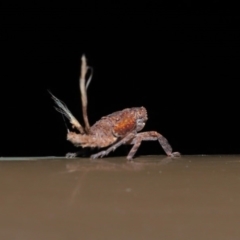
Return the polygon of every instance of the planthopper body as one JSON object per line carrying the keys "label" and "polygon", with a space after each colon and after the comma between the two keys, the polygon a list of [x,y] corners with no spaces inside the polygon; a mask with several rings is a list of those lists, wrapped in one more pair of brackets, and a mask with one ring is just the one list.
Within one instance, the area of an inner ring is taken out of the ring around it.
{"label": "planthopper body", "polygon": [[[176,157],[180,156],[180,152],[172,152],[172,149],[166,138],[159,133],[155,131],[140,132],[144,127],[147,120],[148,120],[147,111],[144,107],[136,107],[124,109],[103,117],[93,125],[91,127],[88,121],[87,110],[87,88],[91,80],[91,76],[85,84],[85,80],[87,70],[90,69],[87,65],[85,56],[82,56],[82,61],[80,81],[80,88],[82,100],[82,109],[85,126],[83,128],[82,126],[69,110],[66,105],[53,95],[51,94],[53,99],[58,107],[55,109],[68,118],[73,127],[77,132],[68,130],[67,136],[67,140],[71,142],[74,146],[83,148],[87,147],[94,148],[108,148],[90,156],[92,159],[101,158],[107,155],[123,144],[128,144],[133,145],[127,157],[128,161],[132,159],[140,146],[142,141],[158,141],[168,157]],[[76,157],[78,153],[68,153],[66,157]]]}

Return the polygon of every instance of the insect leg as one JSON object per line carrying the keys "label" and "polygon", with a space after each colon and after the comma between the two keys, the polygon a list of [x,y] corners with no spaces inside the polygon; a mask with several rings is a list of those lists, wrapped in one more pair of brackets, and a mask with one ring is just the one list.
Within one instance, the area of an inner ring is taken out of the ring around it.
{"label": "insect leg", "polygon": [[82,149],[82,150],[75,152],[70,152],[66,154],[66,158],[75,158],[79,156],[84,157],[86,157],[89,153],[89,149],[85,148]]}
{"label": "insect leg", "polygon": [[136,134],[135,138],[132,140],[131,144],[133,144],[133,146],[129,153],[127,157],[128,160],[131,160],[137,151],[142,141],[151,141],[158,140],[163,149],[167,155],[171,157],[175,157],[180,156],[180,153],[178,152],[172,152],[172,148],[168,142],[167,139],[157,132],[153,131],[148,131],[150,132],[144,132]]}
{"label": "insect leg", "polygon": [[125,144],[135,137],[135,133],[131,133],[129,134],[119,141],[110,147],[106,150],[101,151],[98,153],[91,155],[91,158],[94,159],[108,155],[110,152],[116,150],[116,148],[117,148],[122,145]]}

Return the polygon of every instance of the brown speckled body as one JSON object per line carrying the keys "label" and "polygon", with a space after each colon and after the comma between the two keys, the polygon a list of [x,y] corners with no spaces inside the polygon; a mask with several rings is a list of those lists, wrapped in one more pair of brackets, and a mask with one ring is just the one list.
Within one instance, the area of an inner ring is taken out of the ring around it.
{"label": "brown speckled body", "polygon": [[[92,126],[89,123],[87,113],[87,89],[91,81],[92,73],[92,68],[87,65],[85,56],[83,55],[81,59],[81,72],[79,81],[80,85],[83,118],[85,127],[83,127],[73,115],[64,103],[50,93],[57,106],[56,110],[61,113],[69,120],[74,129],[78,130],[79,133],[68,130],[67,140],[73,143],[77,147],[103,148],[108,147],[106,150],[101,151],[96,154],[90,155],[93,159],[105,156],[123,144],[129,144],[133,145],[127,157],[128,161],[132,159],[140,145],[142,141],[151,141],[158,140],[167,155],[172,157],[181,155],[177,152],[172,152],[172,148],[166,139],[160,134],[154,131],[143,132],[138,133],[143,129],[148,118],[146,109],[142,107],[127,108],[121,111],[118,111],[104,117],[103,117]],[[86,74],[89,69],[91,69],[91,74],[86,83]],[[66,157],[76,157],[78,153],[68,153]]]}
{"label": "brown speckled body", "polygon": [[[128,160],[132,159],[138,148],[143,140],[158,140],[161,145],[168,156],[179,156],[179,153],[172,153],[172,148],[164,137],[158,133],[153,131],[147,132],[137,133],[143,129],[148,118],[146,109],[143,107],[137,107],[133,108],[128,108],[121,111],[118,111],[111,114],[103,117],[92,126],[89,134],[83,134],[72,132],[68,132],[67,136],[67,140],[71,142],[77,147],[82,147],[101,148],[111,146],[107,149],[91,156],[91,158],[95,158],[102,157],[107,155],[118,147],[123,144],[132,144],[133,146],[130,152],[127,157]],[[68,154],[68,157],[72,157],[76,156],[76,154]]]}
{"label": "brown speckled body", "polygon": [[[106,147],[116,142],[120,138],[124,137],[130,133],[140,131],[144,126],[147,119],[147,113],[144,107],[138,108],[128,108],[121,111],[118,111],[111,114],[103,117],[93,125],[90,129],[90,134],[77,134],[74,132],[69,132],[67,138],[70,141],[76,146],[86,147],[90,147],[94,148],[96,147],[101,148]],[[140,130],[140,125],[142,126]]]}

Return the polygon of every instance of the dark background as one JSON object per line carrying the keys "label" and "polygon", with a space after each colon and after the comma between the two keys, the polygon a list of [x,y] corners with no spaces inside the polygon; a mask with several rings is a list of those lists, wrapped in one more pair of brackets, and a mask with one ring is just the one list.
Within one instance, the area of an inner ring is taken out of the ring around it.
{"label": "dark background", "polygon": [[[53,107],[54,103],[47,92],[48,88],[52,93],[65,102],[74,115],[81,121],[81,106],[78,82],[80,70],[80,57],[84,52],[88,60],[88,64],[94,68],[94,74],[88,93],[88,108],[90,123],[92,124],[103,116],[128,107],[145,106],[148,111],[149,119],[144,130],[156,130],[166,137],[175,151],[179,151],[183,154],[239,154],[240,150],[239,131],[240,133],[239,108],[240,44],[239,13],[234,11],[235,6],[226,6],[217,1],[203,5],[185,2],[165,5],[156,2],[139,4],[127,10],[125,5],[87,6],[86,11],[81,8],[70,10],[51,7],[47,9],[38,7],[25,8],[6,6],[1,11],[3,22],[1,33],[1,87],[1,137],[0,156],[60,156],[75,149],[66,139],[66,130],[62,117]],[[157,142],[143,142],[138,154],[165,154]],[[120,147],[113,155],[126,155],[130,147]]]}

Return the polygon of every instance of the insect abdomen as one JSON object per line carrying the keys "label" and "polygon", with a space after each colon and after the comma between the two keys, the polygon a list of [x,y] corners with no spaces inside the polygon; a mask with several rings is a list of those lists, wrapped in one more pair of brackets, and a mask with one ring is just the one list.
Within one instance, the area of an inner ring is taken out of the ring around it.
{"label": "insect abdomen", "polygon": [[87,135],[77,134],[73,132],[69,132],[67,136],[67,140],[68,140],[74,144],[75,146],[80,147],[80,146],[84,148],[86,147],[97,148],[95,147],[101,148],[109,146],[117,140],[117,138],[112,135],[103,136],[103,134],[93,134]]}

